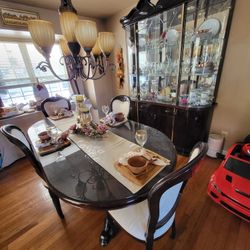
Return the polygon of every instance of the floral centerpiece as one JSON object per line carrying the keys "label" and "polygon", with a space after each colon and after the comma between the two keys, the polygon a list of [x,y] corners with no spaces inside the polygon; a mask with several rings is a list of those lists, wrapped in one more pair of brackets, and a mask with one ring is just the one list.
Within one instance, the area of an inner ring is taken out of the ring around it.
{"label": "floral centerpiece", "polygon": [[72,125],[69,129],[72,133],[79,134],[81,134],[92,137],[98,137],[104,135],[107,131],[108,129],[106,125],[104,124],[97,124],[91,121],[91,122],[88,123],[81,126],[79,126],[76,124]]}

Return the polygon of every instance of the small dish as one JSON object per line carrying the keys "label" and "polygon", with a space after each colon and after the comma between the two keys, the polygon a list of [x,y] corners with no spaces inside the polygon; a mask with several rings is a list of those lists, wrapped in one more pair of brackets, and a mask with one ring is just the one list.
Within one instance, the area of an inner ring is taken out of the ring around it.
{"label": "small dish", "polygon": [[124,120],[120,122],[116,122],[111,124],[108,124],[108,126],[113,127],[118,127],[122,125],[128,121],[128,120],[126,117]]}

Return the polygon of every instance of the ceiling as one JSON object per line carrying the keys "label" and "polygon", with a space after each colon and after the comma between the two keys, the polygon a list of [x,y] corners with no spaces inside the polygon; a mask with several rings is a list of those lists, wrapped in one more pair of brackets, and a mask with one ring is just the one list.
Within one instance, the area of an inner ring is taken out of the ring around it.
{"label": "ceiling", "polygon": [[[119,11],[120,11],[129,7],[134,6],[137,4],[138,0],[72,0],[72,4],[76,9],[78,13],[78,15],[86,16],[87,17],[104,18],[112,15]],[[57,10],[59,5],[60,5],[61,0],[41,0],[43,1],[35,0],[12,0],[11,2],[37,7],[49,9],[53,10]]]}

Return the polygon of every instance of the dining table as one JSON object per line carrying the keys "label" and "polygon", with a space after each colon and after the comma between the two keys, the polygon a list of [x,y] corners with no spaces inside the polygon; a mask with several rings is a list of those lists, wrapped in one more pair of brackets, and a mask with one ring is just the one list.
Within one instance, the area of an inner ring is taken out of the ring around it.
{"label": "dining table", "polygon": [[[39,139],[38,135],[40,132],[48,130],[48,128],[55,127],[62,132],[68,130],[72,125],[76,123],[76,117],[74,116],[56,121],[46,118],[35,123],[28,129],[28,135],[36,158],[40,161],[49,184],[61,199],[77,206],[81,207],[109,211],[107,210],[118,209],[144,201],[152,187],[162,178],[174,170],[176,163],[176,150],[171,140],[164,134],[158,130],[134,121],[128,120],[123,124],[117,127],[113,126],[109,128],[106,134],[100,137],[91,137],[80,134],[70,133],[68,138],[71,142],[70,145],[60,150],[60,154],[63,155],[63,160],[57,161],[58,152],[54,152],[43,156],[39,155],[38,143]],[[136,143],[135,136],[135,132],[142,127],[147,130],[148,138],[144,146],[144,148],[161,156],[168,160],[168,164],[155,173],[147,182],[140,186],[131,182],[116,169],[114,165],[121,155],[141,148]],[[104,223],[104,228],[101,234],[100,239],[101,245],[106,245],[112,236],[110,232],[110,218],[107,216]]]}

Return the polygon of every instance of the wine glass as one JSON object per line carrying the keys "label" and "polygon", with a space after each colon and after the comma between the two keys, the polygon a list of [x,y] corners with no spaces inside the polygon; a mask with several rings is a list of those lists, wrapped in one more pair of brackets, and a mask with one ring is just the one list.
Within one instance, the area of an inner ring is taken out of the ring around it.
{"label": "wine glass", "polygon": [[61,147],[60,143],[61,144],[59,140],[60,134],[59,130],[55,127],[52,127],[49,131],[49,135],[51,136],[52,142],[59,150],[58,149],[57,157],[55,161],[58,162],[63,161],[61,160],[65,160],[65,158],[61,151]]}
{"label": "wine glass", "polygon": [[102,110],[106,117],[108,115],[109,111],[109,106],[107,105],[102,105]]}
{"label": "wine glass", "polygon": [[146,129],[138,129],[140,130],[136,130],[135,137],[135,138],[137,142],[141,147],[141,149],[142,149],[148,138],[147,131]]}

